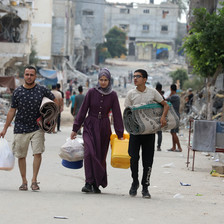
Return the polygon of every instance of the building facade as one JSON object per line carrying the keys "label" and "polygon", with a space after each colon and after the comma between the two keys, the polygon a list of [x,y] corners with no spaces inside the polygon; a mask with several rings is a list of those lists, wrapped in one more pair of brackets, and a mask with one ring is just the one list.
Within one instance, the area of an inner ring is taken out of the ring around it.
{"label": "building facade", "polygon": [[174,4],[170,3],[161,3],[160,5],[150,4],[135,4],[133,3],[128,5],[126,4],[107,4],[105,9],[104,30],[104,35],[112,28],[116,26],[120,28],[127,33],[127,39],[126,46],[128,50],[128,57],[137,60],[152,60],[158,58],[170,58],[174,55],[175,47],[175,41],[177,37],[178,33],[178,6]]}
{"label": "building facade", "polygon": [[10,75],[8,76],[16,75],[17,73],[16,65],[24,64],[28,63],[31,50],[30,32],[31,30],[31,17],[30,8],[28,4],[16,4],[10,5],[10,1],[2,1],[0,5],[0,75]]}
{"label": "building facade", "polygon": [[52,34],[52,59],[53,63],[57,68],[61,70],[61,66],[64,62],[65,60],[68,61],[73,62],[74,50],[74,37],[75,15],[75,0],[53,0],[53,16],[52,21],[53,19]]}
{"label": "building facade", "polygon": [[31,37],[32,47],[34,48],[37,53],[37,58],[38,58],[40,62],[45,62],[47,67],[51,67],[51,53],[52,31],[52,22],[53,0],[43,1],[34,0],[30,0],[28,1],[31,7],[32,12],[31,21]]}
{"label": "building facade", "polygon": [[83,63],[83,67],[89,67],[93,64],[95,64],[95,59],[96,49],[98,44],[103,43],[104,40],[103,29],[105,21],[104,20],[104,9],[106,5],[106,4],[105,0],[94,0],[88,1],[84,0],[80,0],[76,2],[75,19],[75,24],[81,26],[82,30],[85,40],[86,46],[85,55]]}

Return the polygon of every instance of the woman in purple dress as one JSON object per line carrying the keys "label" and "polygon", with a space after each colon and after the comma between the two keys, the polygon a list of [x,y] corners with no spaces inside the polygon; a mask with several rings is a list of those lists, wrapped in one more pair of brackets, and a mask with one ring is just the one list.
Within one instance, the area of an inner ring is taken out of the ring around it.
{"label": "woman in purple dress", "polygon": [[117,95],[112,89],[111,82],[111,75],[108,69],[103,68],[100,72],[98,78],[98,83],[96,87],[90,89],[87,93],[80,109],[78,113],[74,122],[72,131],[71,135],[71,139],[75,138],[79,129],[84,122],[83,138],[85,151],[84,154],[85,180],[85,185],[82,189],[82,192],[87,192],[101,193],[99,186],[106,187],[107,183],[106,158],[110,141],[111,129],[108,113],[109,114],[111,108],[113,114],[115,131],[119,139],[123,139],[123,135],[124,129],[120,107]]}

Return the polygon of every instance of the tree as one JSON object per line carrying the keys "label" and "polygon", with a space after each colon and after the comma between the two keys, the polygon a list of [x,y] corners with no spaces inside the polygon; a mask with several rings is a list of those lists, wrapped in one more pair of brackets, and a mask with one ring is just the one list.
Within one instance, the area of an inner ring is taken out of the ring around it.
{"label": "tree", "polygon": [[111,29],[109,31],[105,36],[107,40],[105,44],[109,52],[112,57],[119,57],[123,54],[126,55],[127,50],[125,46],[126,37],[126,33],[122,31],[122,30],[115,26]]}
{"label": "tree", "polygon": [[188,80],[188,78],[187,71],[184,69],[177,69],[177,70],[170,73],[171,78],[173,79],[173,83],[175,83],[177,82],[178,79],[180,83],[180,87],[182,90],[184,81]]}
{"label": "tree", "polygon": [[[31,46],[31,52],[29,56],[29,64],[32,65],[36,66],[39,60],[37,57],[37,51],[35,49],[35,43],[32,43]],[[23,65],[18,66],[19,73],[19,77],[23,77],[24,71],[24,69],[26,65],[22,64]]]}
{"label": "tree", "polygon": [[203,78],[199,76],[193,76],[193,78],[185,81],[183,85],[183,89],[186,90],[190,88],[192,88],[194,90],[198,90],[200,91],[204,86],[204,78]]}
{"label": "tree", "polygon": [[110,58],[111,58],[111,56],[107,48],[105,43],[101,44],[100,43],[97,47],[97,56],[98,56],[97,60],[97,64],[101,63],[105,61],[105,59]]}
{"label": "tree", "polygon": [[[211,14],[204,8],[195,9],[193,13],[194,17],[194,20],[191,25],[191,29],[188,36],[186,37],[184,42],[183,47],[188,58],[193,67],[193,72],[198,75],[207,78],[207,98],[208,104],[207,113],[209,121],[212,115],[212,98],[211,96],[213,87],[218,76],[222,72],[224,63],[224,8],[219,9],[217,14],[214,12]],[[224,6],[223,2],[221,6]]]}
{"label": "tree", "polygon": [[29,64],[35,65],[36,66],[39,60],[38,60],[37,56],[37,52],[32,44],[31,48],[31,52],[29,58]]}

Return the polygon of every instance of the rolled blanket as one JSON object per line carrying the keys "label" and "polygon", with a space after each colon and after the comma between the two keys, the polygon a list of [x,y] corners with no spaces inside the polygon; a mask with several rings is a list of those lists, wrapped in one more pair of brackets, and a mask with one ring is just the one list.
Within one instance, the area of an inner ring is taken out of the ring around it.
{"label": "rolled blanket", "polygon": [[162,129],[161,126],[160,121],[163,111],[163,107],[162,105],[157,103],[153,103],[145,105],[138,105],[130,107],[125,108],[123,115],[124,125],[128,133],[135,135],[148,134],[155,133],[160,130],[164,131],[166,130],[173,129],[179,126],[179,118],[176,113],[171,103],[168,102],[169,108],[168,113],[166,118],[167,124]]}
{"label": "rolled blanket", "polygon": [[53,132],[56,124],[59,111],[58,107],[55,102],[46,97],[44,97],[41,104],[40,108],[40,112],[41,116],[37,119],[37,122],[39,126],[44,132],[49,133]]}

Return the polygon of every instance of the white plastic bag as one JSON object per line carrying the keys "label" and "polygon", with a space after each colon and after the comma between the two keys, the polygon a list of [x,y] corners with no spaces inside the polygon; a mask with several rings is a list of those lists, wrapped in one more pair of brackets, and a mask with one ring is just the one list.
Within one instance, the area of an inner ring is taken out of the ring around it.
{"label": "white plastic bag", "polygon": [[78,139],[78,138],[71,140],[69,137],[66,141],[66,143],[62,145],[60,149],[59,156],[63,159],[71,162],[74,161],[78,161],[83,159],[84,155],[84,147],[82,143],[82,139]]}
{"label": "white plastic bag", "polygon": [[15,161],[15,158],[12,152],[12,151],[9,146],[7,140],[4,138],[0,138],[0,170],[4,170],[9,171],[13,169]]}

